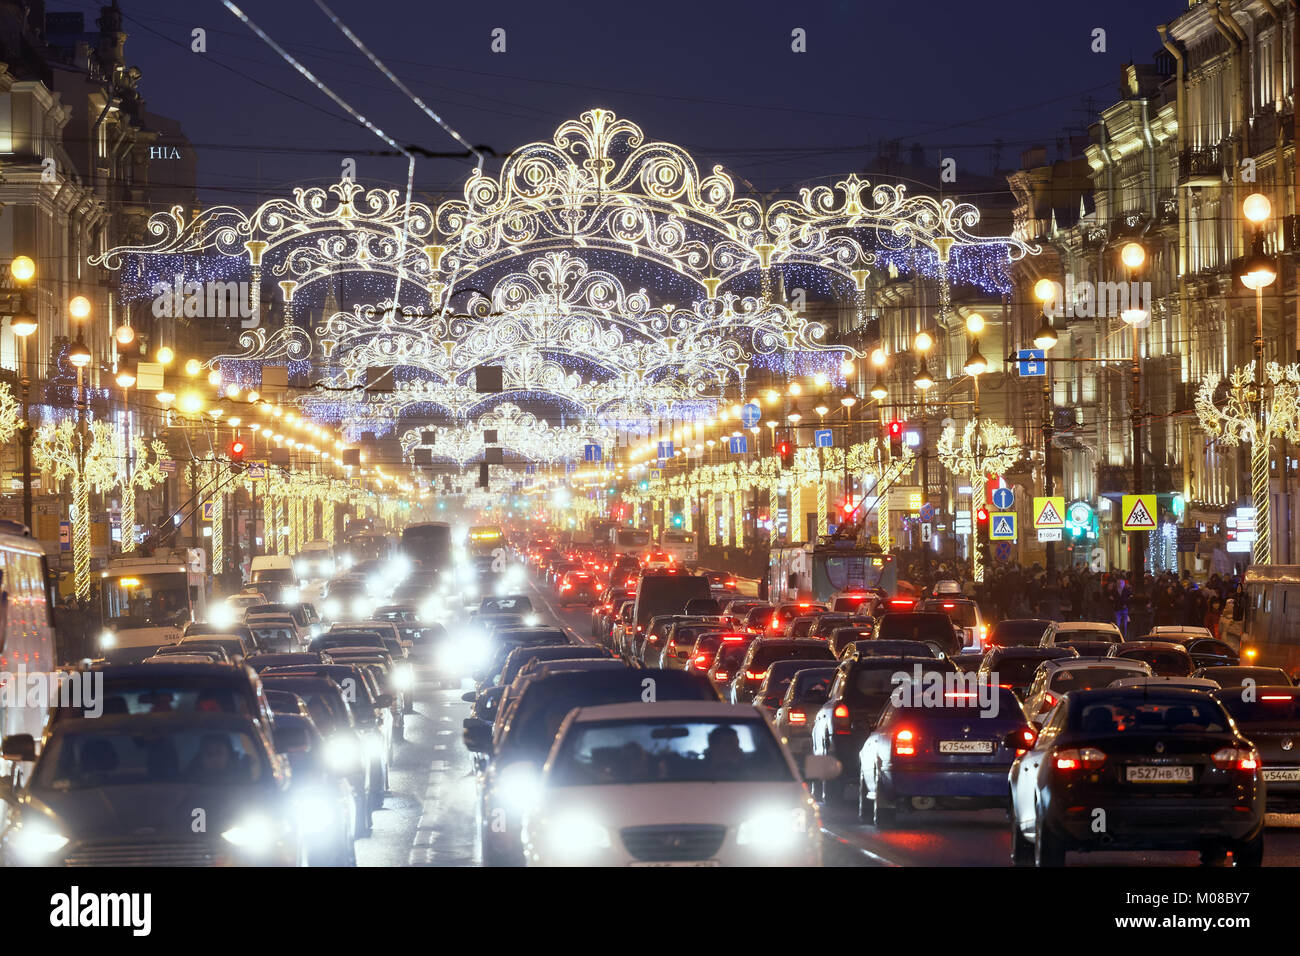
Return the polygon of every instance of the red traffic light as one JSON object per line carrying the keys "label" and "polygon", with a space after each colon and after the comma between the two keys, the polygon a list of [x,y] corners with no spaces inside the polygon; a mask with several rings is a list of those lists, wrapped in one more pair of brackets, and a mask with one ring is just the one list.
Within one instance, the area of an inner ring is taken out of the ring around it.
{"label": "red traffic light", "polygon": [[890,438],[899,438],[902,436],[905,425],[904,421],[894,420],[889,422],[888,427]]}
{"label": "red traffic light", "polygon": [[986,507],[980,506],[976,512],[976,519],[979,524],[986,524],[989,520],[989,513]]}
{"label": "red traffic light", "polygon": [[246,449],[245,443],[242,439],[236,438],[230,442],[228,449],[228,454],[232,462],[242,462]]}

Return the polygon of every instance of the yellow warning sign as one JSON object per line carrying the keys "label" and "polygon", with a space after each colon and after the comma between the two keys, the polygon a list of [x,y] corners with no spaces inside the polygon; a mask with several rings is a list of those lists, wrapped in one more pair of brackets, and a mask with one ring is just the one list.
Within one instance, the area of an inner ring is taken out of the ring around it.
{"label": "yellow warning sign", "polygon": [[1124,531],[1144,531],[1156,529],[1156,517],[1158,508],[1156,494],[1148,495],[1123,495],[1121,513],[1123,517],[1122,527]]}
{"label": "yellow warning sign", "polygon": [[1036,529],[1051,528],[1063,528],[1065,511],[1064,497],[1052,496],[1050,497],[1035,497],[1033,501],[1034,525]]}

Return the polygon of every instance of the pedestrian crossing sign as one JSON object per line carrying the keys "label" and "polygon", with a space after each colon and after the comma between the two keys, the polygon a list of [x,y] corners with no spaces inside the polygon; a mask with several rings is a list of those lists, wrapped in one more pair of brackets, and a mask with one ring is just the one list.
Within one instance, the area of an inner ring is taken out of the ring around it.
{"label": "pedestrian crossing sign", "polygon": [[1157,501],[1157,495],[1123,495],[1121,512],[1123,516],[1122,526],[1124,531],[1147,531],[1156,529]]}
{"label": "pedestrian crossing sign", "polygon": [[1053,528],[1063,528],[1065,511],[1064,497],[1054,497],[1037,497],[1033,498],[1034,508],[1034,525],[1036,529]]}
{"label": "pedestrian crossing sign", "polygon": [[1012,541],[1017,539],[1016,521],[1018,516],[1013,512],[1006,513],[995,513],[991,516],[989,537],[993,540]]}

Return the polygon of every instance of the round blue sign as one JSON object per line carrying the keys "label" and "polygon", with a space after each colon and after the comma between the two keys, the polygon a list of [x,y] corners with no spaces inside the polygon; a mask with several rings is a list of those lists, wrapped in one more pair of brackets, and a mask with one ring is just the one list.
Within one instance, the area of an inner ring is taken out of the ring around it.
{"label": "round blue sign", "polygon": [[919,510],[919,517],[922,522],[932,522],[934,515],[934,509],[932,505],[926,502]]}
{"label": "round blue sign", "polygon": [[1011,546],[1010,542],[1003,541],[995,544],[994,551],[994,556],[998,561],[1005,562],[1009,560],[1011,556]]}
{"label": "round blue sign", "polygon": [[997,510],[1008,511],[1014,507],[1014,494],[1010,488],[1002,487],[993,490],[991,497],[992,503]]}
{"label": "round blue sign", "polygon": [[761,410],[759,404],[750,402],[743,406],[741,410],[741,418],[742,422],[746,428],[751,428],[758,424],[761,419]]}

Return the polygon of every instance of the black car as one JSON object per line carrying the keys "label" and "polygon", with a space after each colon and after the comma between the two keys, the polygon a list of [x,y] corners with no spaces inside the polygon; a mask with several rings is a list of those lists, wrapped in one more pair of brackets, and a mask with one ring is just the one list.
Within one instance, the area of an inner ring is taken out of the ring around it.
{"label": "black car", "polygon": [[496,728],[482,721],[466,722],[464,738],[467,748],[491,758],[482,779],[480,812],[483,859],[487,865],[523,865],[520,827],[527,802],[561,723],[573,708],[643,700],[649,680],[657,700],[717,701],[717,693],[705,678],[697,674],[656,669],[598,669],[566,671],[531,678],[508,713],[508,720],[498,720]]}
{"label": "black car", "polygon": [[535,661],[544,661],[574,659],[610,659],[609,653],[603,648],[585,645],[565,644],[566,645],[522,646],[513,648],[506,658],[502,669],[500,683],[509,686],[523,669]]}
{"label": "black car", "polygon": [[1014,692],[1022,702],[1034,680],[1039,667],[1044,661],[1079,657],[1074,648],[1031,646],[997,646],[990,649],[985,655],[978,671],[982,679]]}
{"label": "black car", "polygon": [[245,715],[259,720],[269,730],[274,724],[271,708],[264,695],[262,682],[251,668],[242,665],[165,662],[128,665],[95,665],[90,668],[96,682],[102,678],[102,683],[93,700],[89,697],[79,702],[67,701],[68,706],[57,706],[50,710],[49,725],[55,725],[65,719],[196,711]]}
{"label": "black car", "polygon": [[1154,675],[1168,677],[1186,677],[1193,673],[1197,665],[1188,650],[1181,644],[1165,641],[1135,641],[1111,645],[1108,656],[1144,661],[1150,665]]}
{"label": "black car", "polygon": [[839,656],[842,661],[867,657],[912,657],[924,659],[940,659],[942,655],[931,645],[917,641],[899,640],[878,640],[869,639],[855,641],[846,645]]}
{"label": "black car", "polygon": [[760,638],[752,642],[732,681],[731,688],[731,702],[736,703],[751,703],[755,693],[766,677],[769,668],[774,662],[797,659],[818,662],[835,662],[835,657],[826,642],[810,639],[773,637],[769,638]]}
{"label": "black car", "polygon": [[1247,687],[1226,687],[1211,694],[1232,716],[1240,733],[1250,740],[1259,753],[1261,774],[1266,790],[1267,809],[1272,812],[1293,813],[1300,811],[1300,726],[1300,690],[1288,682],[1272,686],[1264,684]]}
{"label": "black car", "polygon": [[1197,668],[1192,677],[1215,680],[1224,689],[1245,686],[1291,686],[1293,682],[1283,668],[1246,665],[1211,665]]}
{"label": "black car", "polygon": [[841,802],[856,798],[860,774],[859,752],[896,688],[906,681],[932,674],[940,676],[957,672],[949,660],[929,657],[895,655],[842,660],[828,698],[814,718],[811,734],[811,753],[832,756],[840,761],[844,771],[838,779],[820,784],[821,796],[829,801]]}
{"label": "black car", "polygon": [[1237,728],[1222,703],[1202,691],[1145,687],[1089,689],[1067,694],[1052,711],[1033,748],[1015,761],[1010,771],[1012,860],[1017,865],[1061,866],[1068,850],[1200,850],[1202,863],[1220,863],[1230,850],[1237,865],[1257,866],[1262,863],[1265,792],[1258,750]]}
{"label": "black car", "polygon": [[908,612],[886,612],[877,620],[873,637],[878,640],[892,639],[918,641],[932,645],[944,653],[950,655],[959,653],[963,647],[962,636],[945,612]]}
{"label": "black car", "polygon": [[822,639],[831,639],[837,630],[846,628],[860,630],[870,630],[874,624],[874,619],[868,617],[836,612],[827,612],[816,617],[806,636]]}
{"label": "black car", "polygon": [[990,647],[1031,646],[1040,646],[1044,637],[1053,625],[1053,621],[1040,619],[1007,619],[998,622],[989,631],[985,644]]}
{"label": "black car", "polygon": [[245,663],[259,673],[270,667],[289,666],[303,664],[332,663],[332,659],[326,652],[306,652],[257,654],[248,658]]}
{"label": "black car", "polygon": [[[0,835],[0,855],[6,865],[75,866],[126,866],[300,865],[306,860],[290,798],[287,759],[277,754],[267,728],[248,714],[174,712],[63,719],[52,728],[37,758],[30,735],[5,738],[0,750],[6,760],[36,761],[26,785],[16,791],[8,779],[0,783],[0,795],[9,805],[6,828]],[[203,827],[196,827],[196,808],[202,809]]]}
{"label": "black car", "polygon": [[838,626],[830,634],[827,640],[832,652],[837,658],[843,656],[847,648],[856,642],[872,640],[874,635],[874,624],[865,626]]}

